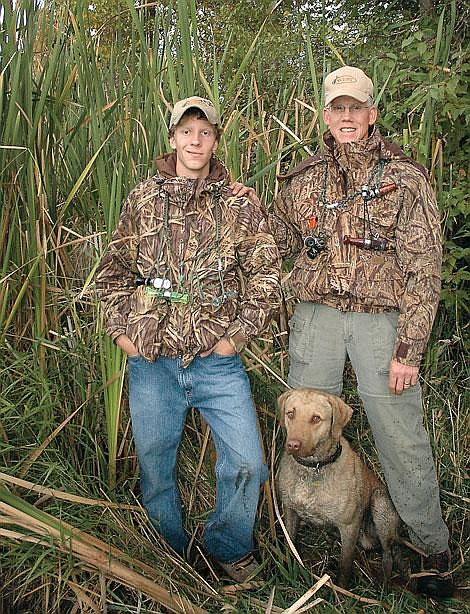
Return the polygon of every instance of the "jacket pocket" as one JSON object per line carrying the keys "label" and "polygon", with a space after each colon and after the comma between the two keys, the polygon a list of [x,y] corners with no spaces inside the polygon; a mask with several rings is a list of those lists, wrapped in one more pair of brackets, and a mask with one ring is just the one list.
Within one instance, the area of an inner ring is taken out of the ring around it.
{"label": "jacket pocket", "polygon": [[138,316],[150,313],[156,311],[157,309],[161,309],[162,302],[162,298],[148,293],[148,288],[144,286],[138,286],[132,296],[131,311],[131,315]]}
{"label": "jacket pocket", "polygon": [[370,222],[372,232],[378,234],[382,237],[390,240],[394,238],[398,220],[399,209],[397,203],[396,198],[391,196],[389,197],[386,196],[381,198],[370,200],[367,205],[366,216],[362,204],[357,218],[361,235],[365,224],[366,228]]}

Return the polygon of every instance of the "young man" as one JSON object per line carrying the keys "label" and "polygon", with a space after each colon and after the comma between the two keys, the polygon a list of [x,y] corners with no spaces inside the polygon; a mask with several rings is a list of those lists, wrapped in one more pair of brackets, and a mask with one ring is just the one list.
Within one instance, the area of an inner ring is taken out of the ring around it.
{"label": "young man", "polygon": [[448,596],[453,592],[449,569],[448,531],[441,514],[438,484],[428,435],[423,426],[422,401],[418,379],[420,362],[429,336],[439,300],[441,253],[439,214],[426,171],[395,146],[382,138],[376,126],[377,108],[373,105],[373,82],[358,68],[345,66],[326,75],[324,120],[329,129],[324,136],[324,153],[305,160],[282,179],[283,185],[275,203],[271,226],[282,255],[296,258],[288,283],[299,302],[290,323],[290,361],[289,384],[294,388],[307,386],[341,394],[345,361],[348,355],[357,377],[358,389],[367,414],[391,497],[415,544],[426,552],[424,564],[431,574],[418,579],[418,590],[433,596]]}
{"label": "young man", "polygon": [[232,196],[227,169],[213,156],[220,138],[220,117],[210,101],[195,96],[175,103],[169,126],[170,142],[173,152],[157,158],[157,174],[134,188],[126,200],[117,227],[97,273],[96,286],[105,311],[106,331],[129,356],[129,399],[135,443],[140,467],[143,502],[160,535],[180,554],[185,554],[190,539],[183,527],[181,504],[176,478],[177,454],[188,410],[195,406],[210,426],[217,452],[216,475],[217,482],[216,507],[205,525],[204,548],[236,582],[242,582],[255,573],[258,566],[251,553],[253,546],[253,528],[261,483],[267,478],[250,388],[239,354],[243,346],[265,328],[279,303],[280,256],[261,209],[245,198]]}

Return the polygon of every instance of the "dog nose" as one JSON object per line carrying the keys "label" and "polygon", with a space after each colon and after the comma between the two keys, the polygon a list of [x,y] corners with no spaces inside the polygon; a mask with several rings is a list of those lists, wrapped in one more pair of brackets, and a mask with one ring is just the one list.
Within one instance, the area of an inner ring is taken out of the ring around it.
{"label": "dog nose", "polygon": [[299,451],[301,447],[301,442],[296,439],[292,439],[287,441],[287,449],[290,454],[294,453]]}

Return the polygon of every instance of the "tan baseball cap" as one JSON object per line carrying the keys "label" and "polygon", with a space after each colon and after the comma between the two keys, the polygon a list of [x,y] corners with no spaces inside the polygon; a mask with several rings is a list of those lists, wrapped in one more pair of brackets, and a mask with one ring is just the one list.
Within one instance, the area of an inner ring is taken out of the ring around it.
{"label": "tan baseball cap", "polygon": [[191,108],[196,108],[202,111],[210,124],[216,125],[220,125],[220,117],[212,102],[209,100],[195,96],[193,96],[179,101],[175,103],[171,116],[169,124],[169,129],[177,125],[186,111]]}
{"label": "tan baseball cap", "polygon": [[329,105],[334,99],[340,96],[349,96],[363,103],[373,96],[373,84],[370,78],[359,68],[348,66],[344,66],[326,75],[324,80],[325,100],[325,106]]}

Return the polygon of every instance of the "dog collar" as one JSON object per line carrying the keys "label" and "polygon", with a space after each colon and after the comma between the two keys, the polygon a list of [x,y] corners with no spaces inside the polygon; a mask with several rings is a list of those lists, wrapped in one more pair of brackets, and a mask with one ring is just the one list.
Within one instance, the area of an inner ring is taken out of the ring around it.
{"label": "dog collar", "polygon": [[338,459],[341,454],[342,450],[342,445],[338,442],[335,452],[330,456],[324,459],[316,461],[314,460],[309,460],[306,458],[294,457],[295,461],[305,467],[312,468],[318,473],[321,467],[325,466],[334,462]]}

